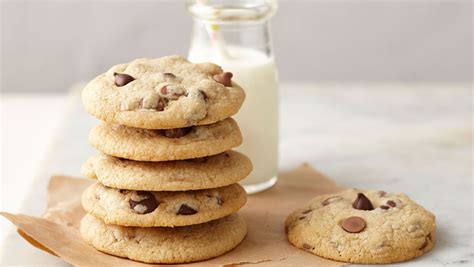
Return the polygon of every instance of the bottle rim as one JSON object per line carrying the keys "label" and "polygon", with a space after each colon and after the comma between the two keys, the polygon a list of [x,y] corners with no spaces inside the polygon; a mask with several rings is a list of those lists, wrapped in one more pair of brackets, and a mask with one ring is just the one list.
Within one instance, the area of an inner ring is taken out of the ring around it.
{"label": "bottle rim", "polygon": [[269,19],[277,12],[278,5],[276,0],[246,1],[227,1],[232,3],[227,4],[223,1],[190,0],[186,2],[187,9],[193,18],[210,22],[219,23],[246,22],[255,22]]}

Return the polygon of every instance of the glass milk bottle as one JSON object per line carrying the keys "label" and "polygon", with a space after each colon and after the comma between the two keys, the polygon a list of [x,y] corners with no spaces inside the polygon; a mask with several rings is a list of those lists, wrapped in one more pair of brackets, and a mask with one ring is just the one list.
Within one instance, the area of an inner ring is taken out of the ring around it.
{"label": "glass milk bottle", "polygon": [[270,30],[270,19],[277,9],[276,1],[261,0],[245,1],[226,0],[216,1],[195,0],[187,2],[187,7],[194,20],[193,34],[188,59],[193,62],[212,62],[221,66],[225,70],[233,73],[233,80],[239,84],[246,92],[246,99],[239,113],[234,117],[239,124],[243,137],[243,145],[236,149],[249,157],[253,164],[253,171],[242,183],[249,194],[265,190],[275,184],[277,180],[278,160],[278,93],[277,72],[272,50]]}

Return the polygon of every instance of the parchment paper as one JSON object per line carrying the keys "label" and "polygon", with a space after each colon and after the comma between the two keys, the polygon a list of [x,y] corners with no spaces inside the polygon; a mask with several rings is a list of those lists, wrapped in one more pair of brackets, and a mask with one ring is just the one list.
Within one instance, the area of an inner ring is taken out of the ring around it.
{"label": "parchment paper", "polygon": [[[238,247],[222,256],[209,260],[185,265],[210,266],[228,266],[250,264],[257,264],[261,266],[341,266],[342,263],[324,259],[291,246],[287,239],[284,228],[284,222],[287,215],[295,209],[305,204],[318,194],[334,192],[344,189],[305,164],[293,171],[280,174],[278,183],[272,188],[264,192],[254,195],[249,195],[247,204],[238,212],[245,217],[249,226],[249,230],[245,239]],[[94,181],[84,179],[80,179],[64,176],[52,176],[48,188],[48,206],[42,218],[23,215],[16,215],[4,212],[0,213],[18,227],[18,231],[25,239],[38,248],[57,256],[76,266],[124,266],[150,266],[150,264],[145,264],[117,257],[100,252],[82,241],[78,229],[80,220],[85,213],[80,204],[80,198],[83,190]]]}

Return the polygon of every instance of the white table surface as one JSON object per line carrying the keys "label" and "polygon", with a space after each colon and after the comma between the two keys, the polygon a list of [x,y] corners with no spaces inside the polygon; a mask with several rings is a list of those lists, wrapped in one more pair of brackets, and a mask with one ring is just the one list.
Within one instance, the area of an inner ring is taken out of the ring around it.
{"label": "white table surface", "polygon": [[[424,256],[402,265],[460,265],[473,266],[473,250],[472,139],[472,88],[470,84],[423,85],[417,84],[342,84],[284,84],[281,91],[280,128],[280,170],[288,170],[306,161],[341,184],[349,187],[382,189],[388,191],[404,192],[437,215],[437,243],[433,251]],[[1,138],[2,142],[1,167],[1,197],[0,210],[39,216],[44,208],[46,184],[49,176],[55,173],[79,175],[80,164],[95,151],[87,144],[87,134],[96,121],[83,111],[76,95],[14,95],[2,95],[1,108]],[[34,248],[18,237],[10,223],[1,218],[1,265],[67,265],[59,259]]]}

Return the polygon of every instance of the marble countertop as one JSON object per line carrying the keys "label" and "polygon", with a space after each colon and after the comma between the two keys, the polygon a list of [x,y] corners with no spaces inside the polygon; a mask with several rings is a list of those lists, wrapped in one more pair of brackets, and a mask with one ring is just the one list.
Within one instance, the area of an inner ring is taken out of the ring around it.
{"label": "marble countertop", "polygon": [[[472,266],[474,258],[473,249],[473,215],[472,142],[473,138],[472,121],[472,88],[470,84],[313,84],[282,84],[280,98],[280,170],[287,170],[306,162],[344,186],[362,188],[371,188],[404,193],[437,215],[437,244],[431,253],[401,265],[463,265]],[[33,181],[28,183],[29,191],[17,211],[38,216],[44,208],[46,184],[49,176],[55,173],[78,175],[80,166],[87,157],[95,152],[87,143],[88,130],[97,122],[82,110],[77,94],[73,94],[65,104],[58,105],[59,110],[53,114],[64,114],[64,122],[60,130],[50,137],[49,153]],[[59,259],[31,247],[14,232],[10,232],[2,243],[1,255],[2,265],[23,265],[32,264],[61,266],[66,264]],[[16,194],[4,189],[5,195]]]}

